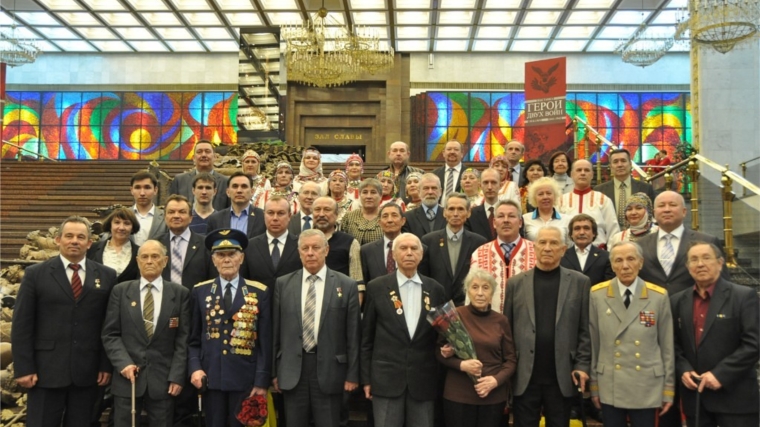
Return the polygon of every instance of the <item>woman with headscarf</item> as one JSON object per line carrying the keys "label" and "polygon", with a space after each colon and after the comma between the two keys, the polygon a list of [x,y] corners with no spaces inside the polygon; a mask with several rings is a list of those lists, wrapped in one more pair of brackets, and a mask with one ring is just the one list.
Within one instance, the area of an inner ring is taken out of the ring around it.
{"label": "woman with headscarf", "polygon": [[410,199],[410,203],[406,204],[405,209],[410,210],[414,209],[420,206],[421,201],[421,197],[419,189],[419,183],[421,179],[422,174],[418,172],[412,172],[407,175],[406,181],[406,187],[405,185],[406,196]]}
{"label": "woman with headscarf", "polygon": [[472,208],[479,205],[482,203],[483,195],[480,189],[480,172],[476,169],[471,167],[464,169],[461,175],[461,186],[462,192],[466,195],[470,202],[470,207]]}
{"label": "woman with headscarf", "polygon": [[498,194],[498,200],[512,200],[519,204],[521,203],[518,185],[511,180],[511,174],[509,171],[510,167],[506,156],[502,155],[499,155],[492,158],[490,162],[490,168],[494,169],[500,173],[501,185]]}
{"label": "woman with headscarf", "polygon": [[623,231],[616,233],[610,238],[608,246],[611,247],[616,243],[623,241],[636,241],[642,237],[652,233],[656,233],[658,228],[653,222],[653,206],[651,201],[645,193],[640,192],[632,195],[627,201],[625,212],[625,223],[626,227]]}
{"label": "woman with headscarf", "polygon": [[342,219],[346,213],[353,210],[354,206],[358,206],[358,203],[348,196],[347,189],[347,185],[348,179],[345,172],[340,170],[336,170],[329,174],[327,196],[332,197],[336,202],[338,206],[337,219],[338,226],[340,226]]}
{"label": "woman with headscarf", "polygon": [[291,215],[297,213],[300,208],[298,204],[297,193],[292,189],[294,173],[292,166],[287,161],[282,161],[277,164],[275,171],[274,181],[272,189],[266,191],[258,198],[256,206],[263,210],[268,199],[276,195],[284,197],[288,200],[291,208]]}
{"label": "woman with headscarf", "polygon": [[346,173],[348,182],[347,187],[347,193],[349,197],[358,202],[359,198],[359,186],[362,180],[362,174],[364,170],[364,163],[362,157],[356,153],[350,155],[346,161],[346,168],[345,173]]}
{"label": "woman with headscarf", "polygon": [[394,203],[398,205],[402,208],[402,212],[406,210],[406,206],[403,200],[396,196],[397,190],[393,173],[389,170],[385,170],[377,173],[377,180],[381,183],[382,189],[381,199],[379,207],[381,207],[385,204],[390,203]]}
{"label": "woman with headscarf", "polygon": [[[528,161],[523,165],[521,175],[521,182],[525,182],[526,184],[519,188],[521,198],[522,214],[533,212],[535,210],[535,206],[530,203],[528,195],[530,185],[537,180],[548,175],[548,171],[540,159],[533,159]],[[557,196],[561,196],[561,192],[560,194]]]}
{"label": "woman with headscarf", "polygon": [[361,245],[372,242],[383,238],[383,232],[379,223],[379,209],[382,191],[382,186],[378,180],[373,178],[369,178],[362,181],[360,185],[360,193],[361,209],[356,209],[348,213],[344,216],[341,226],[342,231],[355,237]]}
{"label": "woman with headscarf", "polygon": [[271,184],[268,178],[260,174],[260,158],[259,154],[252,150],[247,150],[243,155],[241,159],[242,165],[242,171],[252,179],[253,183],[253,193],[251,203],[256,206],[260,197],[264,194],[264,192],[271,189]]}
{"label": "woman with headscarf", "polygon": [[327,190],[327,179],[323,174],[321,156],[320,152],[314,148],[305,148],[303,152],[298,174],[293,181],[293,191],[297,193],[300,191],[300,187],[306,182],[315,182],[321,186],[322,194],[326,194]]}
{"label": "woman with headscarf", "polygon": [[565,152],[556,152],[551,155],[548,165],[550,176],[556,181],[557,181],[563,194],[566,193],[572,192],[574,187],[574,183],[572,179],[569,175],[572,166],[572,162]]}

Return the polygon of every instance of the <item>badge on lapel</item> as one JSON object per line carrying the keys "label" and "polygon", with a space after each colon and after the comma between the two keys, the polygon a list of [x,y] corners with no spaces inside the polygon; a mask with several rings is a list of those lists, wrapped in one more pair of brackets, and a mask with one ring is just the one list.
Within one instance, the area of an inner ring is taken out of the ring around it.
{"label": "badge on lapel", "polygon": [[101,285],[100,280],[99,278],[96,278],[94,282],[95,286],[96,289],[100,289]]}
{"label": "badge on lapel", "polygon": [[132,300],[131,305],[132,307],[136,307],[137,306],[137,302],[133,301]]}
{"label": "badge on lapel", "polygon": [[656,322],[655,321],[655,312],[653,311],[641,311],[640,314],[640,324],[644,325],[646,327],[651,327],[655,326]]}
{"label": "badge on lapel", "polygon": [[179,317],[173,317],[169,319],[169,329],[178,328],[179,324]]}
{"label": "badge on lapel", "polygon": [[395,310],[398,315],[402,315],[403,313],[403,308],[402,310],[403,305],[401,300],[398,297],[395,292],[396,291],[391,291],[390,293],[391,297],[391,301],[393,302]]}
{"label": "badge on lapel", "polygon": [[426,311],[430,311],[430,299],[429,294],[428,292],[424,292],[425,295],[423,300],[425,305],[425,309]]}
{"label": "badge on lapel", "polygon": [[342,289],[343,288],[339,287],[335,290],[337,290],[337,294],[339,298],[342,298]]}

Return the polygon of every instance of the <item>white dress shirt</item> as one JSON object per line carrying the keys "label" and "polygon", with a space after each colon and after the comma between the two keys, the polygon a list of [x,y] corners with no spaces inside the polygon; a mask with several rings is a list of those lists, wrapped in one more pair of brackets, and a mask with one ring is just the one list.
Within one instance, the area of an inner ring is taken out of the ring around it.
{"label": "white dress shirt", "polygon": [[147,284],[152,283],[153,287],[151,291],[154,303],[153,316],[153,330],[155,333],[157,322],[159,317],[162,300],[163,280],[161,276],[158,276],[158,278],[151,282],[142,277],[140,279],[140,290],[141,300],[143,311],[145,306],[145,298],[148,291]]}
{"label": "white dress shirt", "polygon": [[409,336],[413,338],[417,327],[420,315],[422,295],[422,282],[416,271],[414,276],[410,278],[406,277],[399,269],[396,274],[403,311],[409,334]]}
{"label": "white dress shirt", "polygon": [[266,233],[267,239],[269,252],[271,257],[274,246],[272,242],[275,238],[278,242],[278,246],[281,256],[287,239],[288,232],[286,228],[284,233],[278,237],[272,236],[267,230]]}
{"label": "white dress shirt", "polygon": [[[69,266],[72,262],[67,259],[61,255],[59,256],[65,268],[65,271],[70,284],[73,276],[73,270]],[[77,263],[81,266],[80,267],[78,274],[81,280],[83,287],[85,282],[86,262],[86,258],[83,259]]]}
{"label": "white dress shirt", "polygon": [[140,230],[133,235],[133,239],[138,246],[142,246],[148,239],[152,225],[155,214],[156,208],[154,203],[151,208],[146,215],[142,215],[138,210],[136,203],[133,207],[134,212],[140,225]]}
{"label": "white dress shirt", "polygon": [[449,169],[454,169],[452,191],[456,192],[456,184],[461,173],[462,163],[460,162],[459,164],[453,167],[450,167],[447,165],[444,166],[444,180],[442,188],[443,193],[447,187],[450,174]]}
{"label": "white dress shirt", "polygon": [[638,279],[635,279],[633,283],[629,286],[625,286],[618,280],[618,289],[621,296],[623,303],[625,300],[625,294],[626,290],[630,290],[631,294],[630,301],[632,304],[637,294]]}
{"label": "white dress shirt", "polygon": [[590,252],[590,247],[586,245],[586,248],[582,249],[576,246],[574,246],[581,270],[585,269],[585,265],[589,254]]}
{"label": "white dress shirt", "polygon": [[[682,238],[684,231],[684,227],[682,223],[680,226],[675,229],[670,233],[673,237],[671,239],[671,244],[673,248],[675,257],[678,252],[679,245]],[[666,243],[666,239],[662,238],[669,233],[659,228],[657,236],[657,251],[658,259],[661,259],[664,249]]]}
{"label": "white dress shirt", "polygon": [[[316,300],[314,326],[314,333],[315,343],[318,343],[318,338],[324,291],[325,287],[326,273],[327,268],[325,264],[316,274],[317,278],[315,284]],[[308,279],[312,274],[304,268],[303,273],[301,295],[301,304],[302,320],[303,318],[305,305],[308,293],[309,285]]]}

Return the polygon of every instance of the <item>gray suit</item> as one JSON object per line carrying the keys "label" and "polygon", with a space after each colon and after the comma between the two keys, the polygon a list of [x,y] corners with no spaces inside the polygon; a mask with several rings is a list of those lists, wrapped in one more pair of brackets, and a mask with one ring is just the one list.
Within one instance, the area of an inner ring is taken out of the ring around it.
{"label": "gray suit", "polygon": [[[140,370],[135,383],[135,395],[150,409],[146,399],[153,401],[166,400],[171,397],[168,393],[169,383],[175,383],[184,387],[187,376],[187,341],[190,325],[189,290],[181,285],[167,281],[163,281],[161,305],[153,337],[149,340],[144,325],[140,287],[140,279],[119,283],[111,294],[102,333],[103,346],[114,368],[111,386],[112,393],[117,397],[115,404],[115,415],[116,425],[128,425],[131,417],[129,405],[131,394],[131,383],[119,373],[128,365],[137,365]],[[171,426],[171,403],[167,402],[163,413],[150,415],[152,420],[154,416]],[[127,406],[117,405],[118,398],[123,398]]]}
{"label": "gray suit", "polygon": [[[591,359],[591,352],[588,325],[588,307],[590,283],[586,275],[560,266],[561,276],[556,316],[555,353],[564,357],[556,357],[556,370],[559,387],[564,397],[574,396],[577,392],[571,377],[571,371],[578,370],[588,373]],[[521,396],[527,389],[533,369],[536,340],[535,328],[536,326],[533,285],[534,279],[534,268],[508,279],[507,296],[504,307],[504,312],[511,324],[518,361],[512,388],[514,395]]]}
{"label": "gray suit", "polygon": [[[197,173],[197,169],[192,169],[191,171],[178,174],[172,179],[169,189],[169,194],[179,194],[187,197],[191,205],[193,204],[192,183]],[[218,211],[229,207],[230,203],[229,199],[226,193],[228,177],[217,172],[211,174],[216,182],[216,193],[212,202],[214,209]]]}
{"label": "gray suit", "polygon": [[148,240],[157,240],[159,237],[168,232],[168,228],[165,221],[165,215],[164,208],[160,209],[156,206],[155,212],[149,233]]}

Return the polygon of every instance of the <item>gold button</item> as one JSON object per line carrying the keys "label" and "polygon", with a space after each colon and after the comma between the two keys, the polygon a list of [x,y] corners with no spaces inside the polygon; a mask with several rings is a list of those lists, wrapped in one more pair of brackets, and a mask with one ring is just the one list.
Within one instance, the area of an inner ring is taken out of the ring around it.
{"label": "gold button", "polygon": [[620,340],[616,340],[615,343],[615,345],[620,345],[621,343],[621,341]]}
{"label": "gold button", "polygon": [[637,340],[633,343],[637,346],[641,345],[640,344],[640,341],[638,340]]}
{"label": "gold button", "polygon": [[616,370],[620,370],[621,369],[621,365],[617,364],[616,363],[615,368]]}
{"label": "gold button", "polygon": [[635,357],[638,358],[642,357],[641,356],[640,353],[635,353]]}
{"label": "gold button", "polygon": [[227,350],[223,350],[222,354],[225,355],[227,354]]}
{"label": "gold button", "polygon": [[637,365],[636,368],[637,371],[640,371],[641,369],[641,367]]}
{"label": "gold button", "polygon": [[228,324],[229,322],[230,321],[226,320],[225,319],[224,324]]}
{"label": "gold button", "polygon": [[227,340],[224,340],[223,343],[224,344],[226,345],[228,342]]}
{"label": "gold button", "polygon": [[615,355],[615,357],[620,357],[621,355],[621,353],[620,352],[616,352]]}
{"label": "gold button", "polygon": [[229,331],[225,330],[222,332],[226,335],[229,333],[227,332]]}

